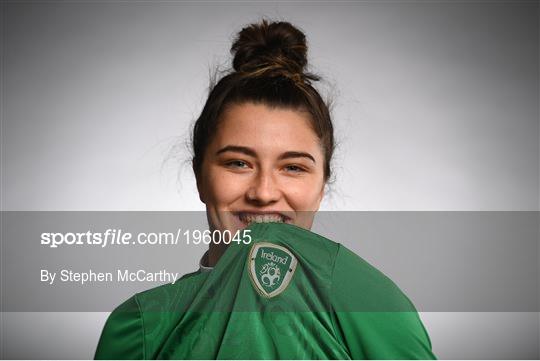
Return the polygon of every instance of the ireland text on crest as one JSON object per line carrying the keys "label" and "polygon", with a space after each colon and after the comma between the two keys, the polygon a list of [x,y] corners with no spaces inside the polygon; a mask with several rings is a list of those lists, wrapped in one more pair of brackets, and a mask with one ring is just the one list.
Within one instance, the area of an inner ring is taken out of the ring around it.
{"label": "ireland text on crest", "polygon": [[261,242],[253,245],[249,255],[249,260],[248,264],[250,277],[255,289],[262,295],[268,297],[273,297],[279,294],[285,290],[293,276],[296,268],[297,261],[293,254],[286,248],[282,246],[266,242]]}

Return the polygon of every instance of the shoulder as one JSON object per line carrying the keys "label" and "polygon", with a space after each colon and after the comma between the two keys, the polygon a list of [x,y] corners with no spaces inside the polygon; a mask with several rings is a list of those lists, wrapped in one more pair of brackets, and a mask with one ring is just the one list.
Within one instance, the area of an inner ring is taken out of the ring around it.
{"label": "shoulder", "polygon": [[336,328],[343,342],[355,358],[384,359],[436,359],[431,349],[431,340],[412,302],[391,279],[352,251],[341,245],[336,256],[332,279],[332,290],[331,295],[332,307],[335,312],[335,322],[340,326]]}
{"label": "shoulder", "polygon": [[143,327],[140,309],[136,296],[131,297],[116,308],[112,312],[107,319],[99,340],[95,355],[95,359],[140,359],[144,358],[143,343]]}
{"label": "shoulder", "polygon": [[[115,308],[108,317],[101,334],[95,354],[95,359],[144,359],[146,355],[146,343],[145,336],[153,326],[155,319],[159,319],[163,322],[162,317],[154,317],[160,313],[165,314],[169,311],[175,311],[176,307],[181,307],[187,303],[186,301],[200,278],[200,270],[185,275],[173,283],[163,285],[135,294]],[[176,313],[169,312],[170,316]]]}
{"label": "shoulder", "polygon": [[340,311],[356,311],[360,312],[365,311],[416,311],[411,301],[393,281],[382,272],[355,253],[346,247],[340,244],[336,254],[335,261],[332,273],[332,292]]}

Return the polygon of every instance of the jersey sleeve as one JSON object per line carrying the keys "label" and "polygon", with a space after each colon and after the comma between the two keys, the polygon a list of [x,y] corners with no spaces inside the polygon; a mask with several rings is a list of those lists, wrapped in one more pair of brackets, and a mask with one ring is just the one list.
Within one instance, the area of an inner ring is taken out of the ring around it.
{"label": "jersey sleeve", "polygon": [[109,316],[102,331],[95,354],[94,359],[98,360],[107,359],[144,359],[144,339],[142,315],[135,295],[116,308]]}
{"label": "jersey sleeve", "polygon": [[334,326],[337,334],[353,359],[437,359],[432,351],[431,342],[427,333],[412,303],[390,279],[350,250],[343,246],[339,245],[333,272],[330,298],[333,311]]}

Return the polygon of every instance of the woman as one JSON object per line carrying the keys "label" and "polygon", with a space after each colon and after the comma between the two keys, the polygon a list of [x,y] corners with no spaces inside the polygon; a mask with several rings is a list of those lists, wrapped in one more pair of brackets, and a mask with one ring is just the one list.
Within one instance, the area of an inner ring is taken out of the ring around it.
{"label": "woman", "polygon": [[184,276],[177,282],[137,294],[115,309],[105,325],[96,353],[96,358],[121,359],[171,358],[180,359],[267,359],[434,358],[429,338],[412,304],[393,282],[343,246],[309,231],[324,194],[324,188],[331,174],[330,164],[334,148],[333,127],[328,108],[312,84],[319,77],[305,71],[307,48],[304,34],[290,23],[262,21],[242,29],[232,46],[234,69],[213,87],[203,110],[194,127],[193,142],[193,168],[201,201],[205,204],[210,228],[231,236],[226,243],[212,244],[201,260],[199,270]]}

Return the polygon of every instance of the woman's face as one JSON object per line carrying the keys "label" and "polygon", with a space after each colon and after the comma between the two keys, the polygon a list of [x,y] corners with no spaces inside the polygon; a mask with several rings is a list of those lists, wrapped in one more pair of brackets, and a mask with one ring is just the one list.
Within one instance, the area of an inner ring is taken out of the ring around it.
{"label": "woman's face", "polygon": [[308,229],[312,226],[314,215],[318,209],[324,193],[324,157],[319,140],[310,125],[308,113],[279,108],[272,109],[263,104],[244,103],[230,105],[223,114],[213,141],[208,146],[197,183],[200,199],[206,206],[208,219],[212,230],[229,230],[234,235],[237,231],[246,227],[252,222],[266,222],[283,221]]}

